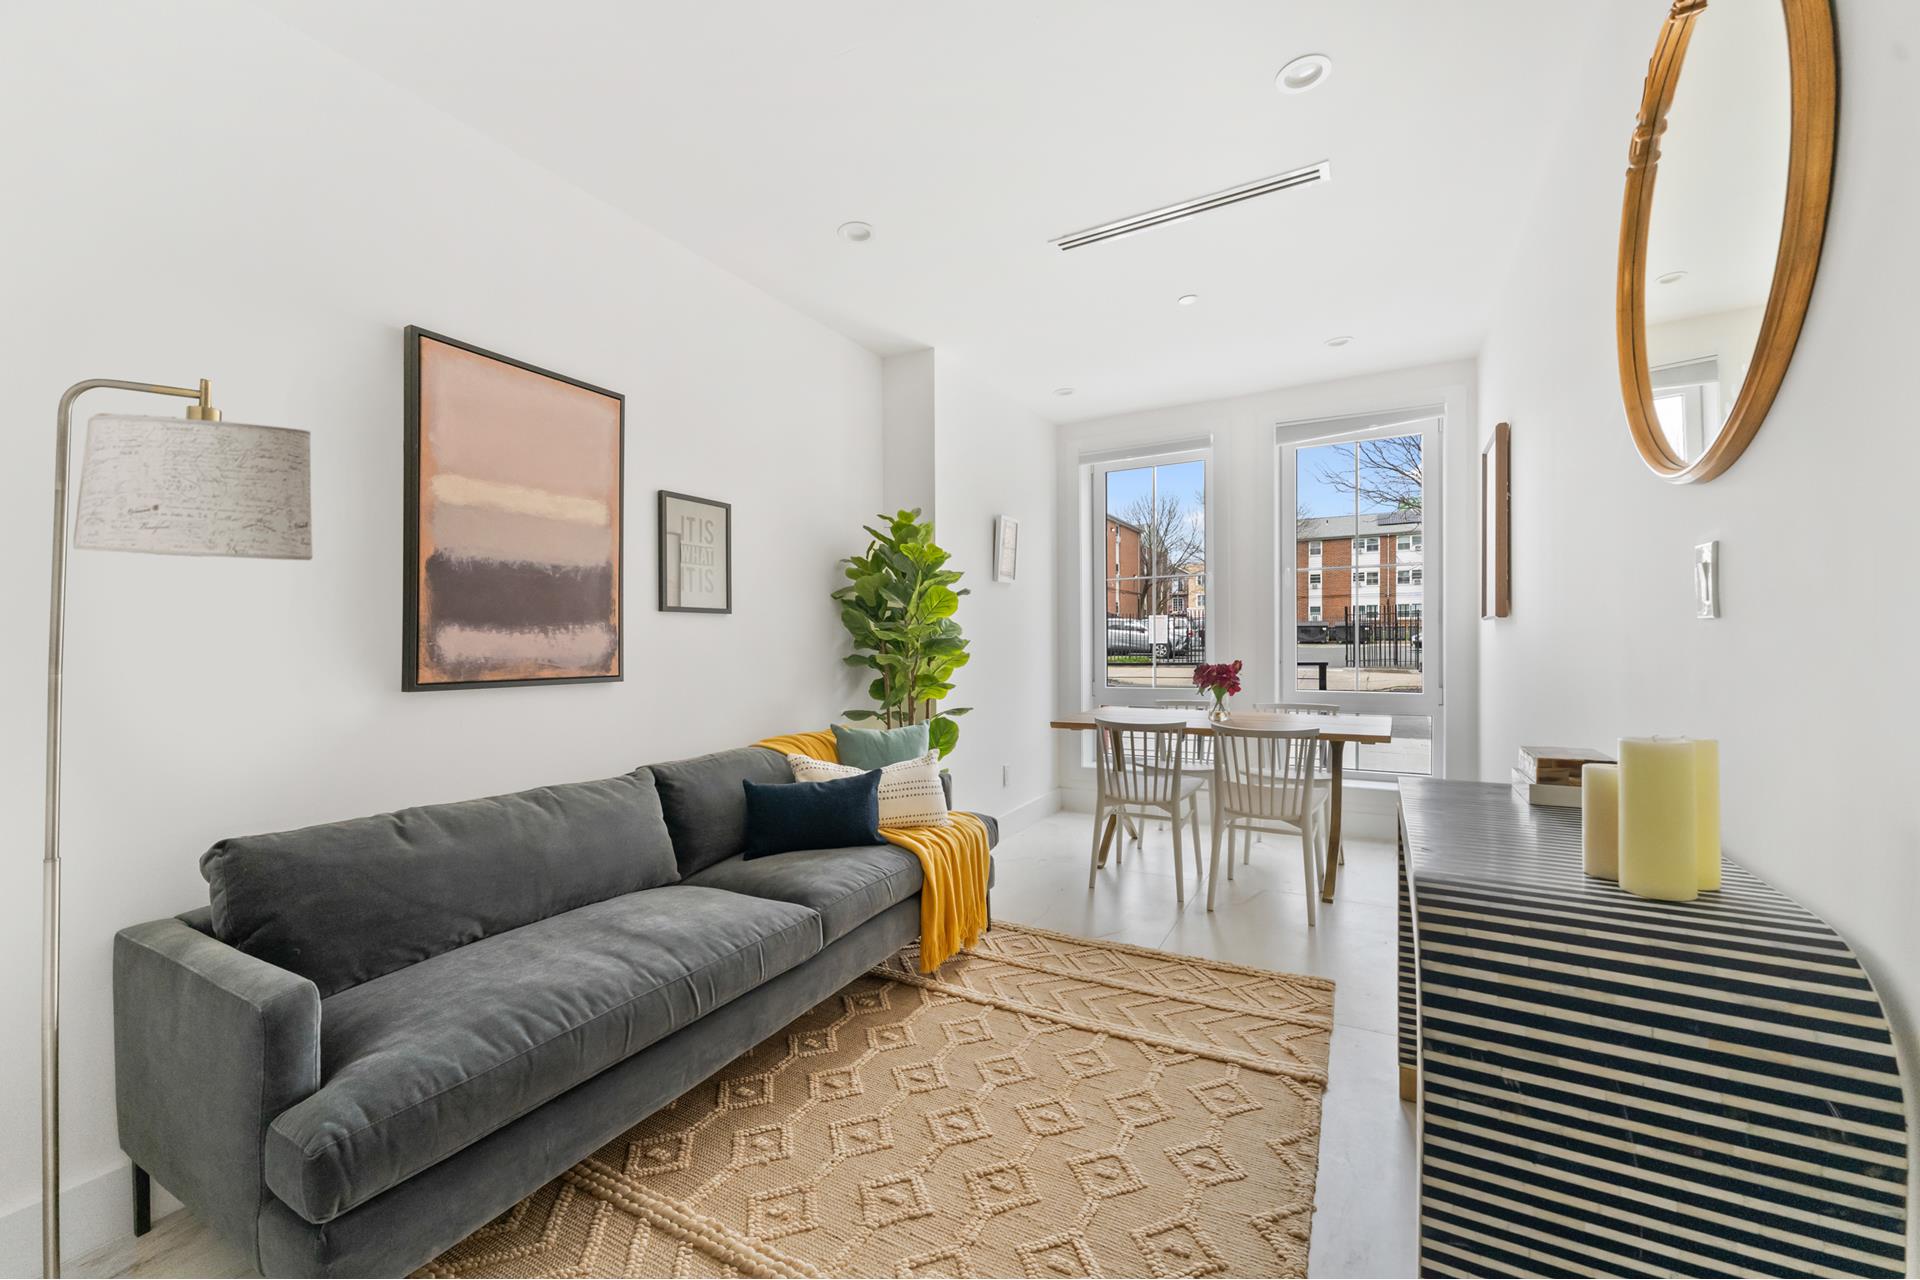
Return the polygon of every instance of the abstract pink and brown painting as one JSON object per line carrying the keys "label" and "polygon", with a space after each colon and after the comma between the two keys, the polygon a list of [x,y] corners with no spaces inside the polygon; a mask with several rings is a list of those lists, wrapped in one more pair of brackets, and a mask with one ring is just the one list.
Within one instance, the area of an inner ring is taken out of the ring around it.
{"label": "abstract pink and brown painting", "polygon": [[404,683],[408,690],[621,678],[623,396],[413,328],[407,330],[408,414],[407,630]]}

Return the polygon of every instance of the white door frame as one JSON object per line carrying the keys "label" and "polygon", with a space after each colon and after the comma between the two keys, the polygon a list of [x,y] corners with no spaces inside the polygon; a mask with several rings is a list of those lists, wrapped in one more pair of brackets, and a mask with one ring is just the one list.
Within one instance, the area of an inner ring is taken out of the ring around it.
{"label": "white door frame", "polygon": [[[1275,687],[1281,691],[1277,700],[1328,702],[1349,711],[1429,717],[1431,722],[1431,777],[1445,777],[1444,764],[1444,553],[1444,469],[1446,418],[1444,406],[1434,405],[1339,417],[1282,423],[1275,426],[1276,480],[1275,562],[1277,567]],[[1417,433],[1425,437],[1422,450],[1422,692],[1415,693],[1297,690],[1297,546],[1297,450],[1318,445]],[[1394,777],[1351,767],[1347,776]]]}

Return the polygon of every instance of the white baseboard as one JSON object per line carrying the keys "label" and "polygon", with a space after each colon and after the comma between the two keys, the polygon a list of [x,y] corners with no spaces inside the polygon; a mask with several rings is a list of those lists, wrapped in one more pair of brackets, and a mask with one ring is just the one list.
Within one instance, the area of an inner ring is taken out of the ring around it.
{"label": "white baseboard", "polygon": [[[131,1164],[124,1161],[103,1173],[64,1188],[61,1200],[63,1264],[108,1245],[133,1238]],[[0,1276],[35,1276],[41,1274],[40,1201],[38,1196],[0,1215]],[[155,1222],[182,1206],[157,1184],[153,1185],[152,1210]]]}
{"label": "white baseboard", "polygon": [[996,816],[1000,827],[1000,838],[1004,840],[1059,810],[1061,806],[1061,794],[1056,788],[1045,792]]}

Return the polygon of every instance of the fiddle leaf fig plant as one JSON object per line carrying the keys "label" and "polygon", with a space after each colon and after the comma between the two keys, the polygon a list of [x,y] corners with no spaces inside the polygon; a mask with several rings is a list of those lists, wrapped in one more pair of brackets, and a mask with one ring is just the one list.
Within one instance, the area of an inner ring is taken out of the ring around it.
{"label": "fiddle leaf fig plant", "polygon": [[968,661],[967,643],[954,616],[967,588],[955,588],[963,574],[944,567],[951,556],[934,541],[934,523],[920,520],[919,508],[877,518],[885,528],[864,527],[871,540],[866,552],[842,561],[848,584],[832,593],[855,650],[844,659],[848,665],[875,671],[867,693],[878,709],[849,709],[843,713],[851,721],[879,721],[888,728],[927,723],[930,745],[946,757],[960,736],[956,719],[971,708],[941,708],[938,703],[953,690],[952,675]]}

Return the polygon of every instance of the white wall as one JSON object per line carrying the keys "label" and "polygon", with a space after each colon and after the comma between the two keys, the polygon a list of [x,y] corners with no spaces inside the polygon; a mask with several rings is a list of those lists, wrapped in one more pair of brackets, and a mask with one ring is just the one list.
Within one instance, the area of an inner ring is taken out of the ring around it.
{"label": "white wall", "polygon": [[935,404],[935,353],[931,348],[889,356],[882,361],[883,394],[883,501],[888,511],[919,509],[925,519],[936,519]]}
{"label": "white wall", "polygon": [[[1055,561],[1054,552],[1053,425],[982,382],[948,353],[925,349],[887,357],[883,363],[886,454],[884,497],[887,511],[917,507],[936,525],[936,534],[969,591],[957,616],[970,643],[968,663],[956,672],[950,706],[972,708],[960,719],[961,741],[945,763],[954,775],[956,804],[999,817],[1004,837],[1058,807],[1051,739],[1044,714],[1055,704],[1053,653]],[[1005,514],[1022,523],[1016,581],[1002,584],[993,580],[994,519]]]}
{"label": "white wall", "polygon": [[[36,1273],[38,964],[44,632],[52,416],[61,389],[91,375],[181,382],[209,376],[229,417],[313,431],[315,559],[298,564],[79,554],[72,561],[67,698],[65,1181],[84,1187],[67,1229],[70,1254],[129,1223],[111,1102],[109,953],[115,928],[206,902],[195,859],[215,838],[626,770],[642,762],[744,743],[771,732],[822,725],[852,697],[841,629],[825,597],[881,498],[880,371],[875,357],[241,3],[0,7],[0,171],[8,175],[0,215],[0,402],[10,406],[13,464],[0,469],[0,583],[10,604],[0,650],[0,1024],[10,1029],[0,1067],[0,1216],[0,1274]],[[626,682],[616,685],[406,694],[399,691],[403,327],[415,322],[627,393]],[[664,486],[734,503],[735,612],[730,618],[656,613],[655,490]],[[175,413],[178,403],[100,394],[82,409]]]}
{"label": "white wall", "polygon": [[[1613,325],[1616,239],[1626,146],[1663,0],[1608,7],[1583,48],[1585,79],[1554,155],[1543,158],[1542,187],[1480,364],[1484,412],[1513,422],[1513,618],[1481,625],[1482,770],[1500,777],[1520,741],[1608,744],[1623,735],[1668,731],[1721,739],[1725,848],[1824,916],[1852,942],[1903,1025],[1910,1098],[1920,1061],[1914,1026],[1920,1015],[1920,818],[1912,800],[1916,710],[1913,648],[1920,618],[1905,547],[1913,540],[1912,482],[1920,467],[1911,372],[1920,331],[1912,299],[1920,274],[1920,181],[1911,162],[1920,151],[1920,6],[1838,0],[1842,101],[1835,180],[1821,269],[1793,364],[1761,433],[1731,471],[1705,486],[1667,485],[1645,470],[1629,440],[1618,393]],[[1710,622],[1693,618],[1690,576],[1693,544],[1720,540],[1724,617]]]}
{"label": "white wall", "polygon": [[[940,355],[935,380],[935,484],[940,540],[971,589],[958,616],[971,642],[969,663],[956,674],[953,704],[974,709],[960,720],[961,740],[950,760],[959,804],[1000,816],[1011,832],[1057,807],[1053,736],[1045,721],[1056,701],[1054,664],[1056,583],[1053,426],[978,380],[953,358]],[[1014,583],[993,581],[993,519],[1002,514],[1020,521],[1018,571]]]}
{"label": "white wall", "polygon": [[[1476,760],[1476,568],[1477,452],[1488,425],[1477,420],[1474,364],[1464,361],[1293,387],[1241,397],[1176,406],[1065,425],[1058,431],[1059,687],[1061,709],[1083,709],[1089,704],[1094,642],[1089,623],[1093,567],[1085,462],[1089,457],[1203,445],[1213,449],[1208,610],[1214,660],[1243,659],[1247,703],[1282,697],[1278,672],[1276,526],[1279,498],[1275,430],[1278,424],[1433,405],[1444,406],[1444,564],[1449,597],[1444,619],[1445,737],[1450,774],[1472,777]],[[1078,735],[1061,735],[1056,752],[1063,791],[1090,794],[1092,783]]]}

